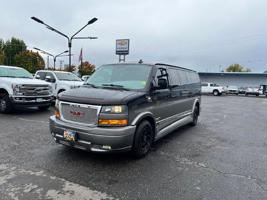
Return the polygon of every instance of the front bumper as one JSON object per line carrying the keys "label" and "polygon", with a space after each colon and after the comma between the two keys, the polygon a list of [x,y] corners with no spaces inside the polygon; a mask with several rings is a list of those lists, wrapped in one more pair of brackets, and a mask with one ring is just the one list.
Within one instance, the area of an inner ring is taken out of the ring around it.
{"label": "front bumper", "polygon": [[[53,115],[50,119],[50,131],[52,135],[56,142],[65,145],[84,150],[98,152],[110,152],[127,151],[131,150],[132,144],[133,143],[136,126],[116,127],[93,127],[83,126],[75,124],[69,123],[57,119]],[[76,132],[77,138],[76,142],[69,142],[64,139],[63,136],[65,130],[73,131]]]}
{"label": "front bumper", "polygon": [[46,106],[51,105],[52,101],[52,96],[48,95],[50,96],[11,96],[10,99],[13,105],[19,107],[29,107],[42,106]]}

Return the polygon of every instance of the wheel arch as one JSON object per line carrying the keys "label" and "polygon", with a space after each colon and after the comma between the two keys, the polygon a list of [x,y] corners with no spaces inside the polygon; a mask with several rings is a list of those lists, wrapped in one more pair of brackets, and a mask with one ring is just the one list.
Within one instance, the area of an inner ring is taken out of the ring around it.
{"label": "wheel arch", "polygon": [[195,98],[194,104],[192,109],[192,113],[193,113],[196,106],[198,106],[199,110],[198,116],[199,114],[200,116],[200,100],[198,97],[196,100]]}
{"label": "wheel arch", "polygon": [[3,88],[0,88],[0,98],[5,94],[9,95],[8,94],[10,93],[5,89]]}
{"label": "wheel arch", "polygon": [[156,122],[155,118],[153,114],[149,112],[147,112],[139,114],[132,122],[131,125],[133,125],[138,126],[141,122],[145,120],[149,121],[153,129],[154,135],[155,137],[156,133]]}

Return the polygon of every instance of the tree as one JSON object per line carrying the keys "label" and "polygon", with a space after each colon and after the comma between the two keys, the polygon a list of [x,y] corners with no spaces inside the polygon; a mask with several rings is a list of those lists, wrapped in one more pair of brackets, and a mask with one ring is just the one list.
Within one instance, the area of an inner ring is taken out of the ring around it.
{"label": "tree", "polygon": [[0,65],[3,65],[5,60],[4,47],[4,42],[1,38],[0,41]]}
{"label": "tree", "polygon": [[95,70],[95,65],[91,64],[87,61],[83,62],[82,61],[82,65],[79,65],[78,70],[78,71],[81,76],[86,75],[91,75]]}
{"label": "tree", "polygon": [[38,53],[31,51],[27,50],[15,55],[14,59],[14,63],[15,65],[23,68],[32,73],[34,73],[38,70],[44,69],[45,65],[45,63],[42,57]]}
{"label": "tree", "polygon": [[11,40],[7,40],[4,45],[5,60],[5,64],[8,65],[14,66],[15,64],[15,63],[14,59],[16,55],[24,51],[26,51],[26,45],[23,40],[22,40],[12,37]]}
{"label": "tree", "polygon": [[242,66],[239,64],[234,64],[230,65],[227,69],[226,67],[226,72],[250,72],[252,71],[248,68],[246,68]]}

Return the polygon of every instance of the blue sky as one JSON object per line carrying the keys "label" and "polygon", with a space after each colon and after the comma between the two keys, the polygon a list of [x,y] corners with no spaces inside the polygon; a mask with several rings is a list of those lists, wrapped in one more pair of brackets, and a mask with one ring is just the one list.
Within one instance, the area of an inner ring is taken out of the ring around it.
{"label": "blue sky", "polygon": [[[82,31],[78,36],[98,36],[98,40],[77,40],[73,42],[74,64],[78,64],[79,51],[83,47],[84,59],[98,66],[102,64],[118,62],[118,58],[115,54],[115,40],[121,38],[130,38],[130,53],[126,61],[136,62],[140,59],[148,63],[163,62],[191,68],[200,71],[217,71],[233,63],[238,63],[250,68],[255,72],[262,72],[267,70],[267,28],[266,24],[267,18],[267,1],[261,0],[170,0],[163,1],[155,0],[137,0],[133,1],[125,0],[81,0],[77,1],[71,0],[65,1],[61,0],[57,1],[48,0],[44,1],[29,0],[25,1],[17,0],[1,0],[0,37],[6,40],[13,36],[23,39],[30,48],[37,47],[55,54],[59,53],[67,49],[67,40],[30,19],[31,16],[36,16],[52,26],[69,35],[73,34],[91,18],[97,17],[98,21]],[[68,64],[67,56],[59,59],[64,60],[64,64]]]}

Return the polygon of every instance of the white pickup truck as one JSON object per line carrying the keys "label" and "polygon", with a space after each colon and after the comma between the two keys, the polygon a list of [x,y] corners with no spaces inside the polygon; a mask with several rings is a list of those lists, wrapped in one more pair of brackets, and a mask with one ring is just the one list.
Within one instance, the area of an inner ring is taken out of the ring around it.
{"label": "white pickup truck", "polygon": [[52,88],[50,84],[40,80],[33,79],[33,76],[29,72],[22,68],[10,66],[6,66],[0,65],[0,113],[8,113],[12,112],[14,108],[19,107],[38,107],[41,111],[49,108],[51,104],[52,100]]}
{"label": "white pickup truck", "polygon": [[84,84],[84,82],[76,75],[70,72],[58,71],[42,70],[40,70],[36,72],[35,77],[37,79],[43,80],[50,83],[52,87],[52,90],[54,98],[60,93],[67,90],[77,88]]}
{"label": "white pickup truck", "polygon": [[213,83],[208,83],[202,82],[201,87],[201,93],[204,94],[213,94],[214,96],[218,96],[224,93],[225,93],[224,87],[217,85]]}

